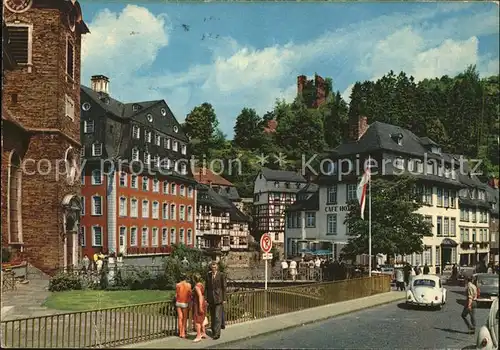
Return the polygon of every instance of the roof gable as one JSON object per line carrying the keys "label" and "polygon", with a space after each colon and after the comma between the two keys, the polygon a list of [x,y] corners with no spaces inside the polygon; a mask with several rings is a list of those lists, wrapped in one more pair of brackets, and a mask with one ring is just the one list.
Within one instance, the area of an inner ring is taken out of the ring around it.
{"label": "roof gable", "polygon": [[292,182],[305,183],[308,181],[299,173],[291,171],[274,170],[267,168],[262,168],[261,173],[267,181],[271,181]]}
{"label": "roof gable", "polygon": [[211,169],[205,168],[200,168],[196,167],[194,170],[193,175],[197,181],[203,184],[207,184],[226,186],[234,186],[231,182],[227,180],[223,177],[219,175],[214,173]]}

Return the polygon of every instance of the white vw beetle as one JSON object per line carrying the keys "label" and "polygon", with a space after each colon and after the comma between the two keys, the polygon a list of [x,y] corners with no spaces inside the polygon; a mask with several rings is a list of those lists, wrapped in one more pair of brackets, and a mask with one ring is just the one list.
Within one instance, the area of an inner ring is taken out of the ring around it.
{"label": "white vw beetle", "polygon": [[406,305],[412,305],[441,308],[446,302],[446,289],[442,287],[441,279],[435,275],[420,275],[416,276],[412,276],[407,292]]}
{"label": "white vw beetle", "polygon": [[478,332],[476,349],[480,350],[498,350],[498,332],[499,312],[498,307],[499,303],[498,299],[495,299],[492,304],[489,313],[486,325],[482,326]]}

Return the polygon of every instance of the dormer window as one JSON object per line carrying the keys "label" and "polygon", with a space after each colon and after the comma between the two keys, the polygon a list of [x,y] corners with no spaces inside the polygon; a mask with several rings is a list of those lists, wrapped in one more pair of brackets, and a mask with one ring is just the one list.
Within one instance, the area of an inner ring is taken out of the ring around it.
{"label": "dormer window", "polygon": [[161,114],[162,116],[166,116],[167,113],[165,108],[161,108]]}
{"label": "dormer window", "polygon": [[149,165],[151,160],[151,157],[149,153],[147,152],[145,152],[144,155],[144,163],[147,165]]}
{"label": "dormer window", "polygon": [[101,156],[102,154],[102,144],[97,144],[97,143],[92,145],[92,155],[95,156]]}
{"label": "dormer window", "polygon": [[140,107],[138,104],[133,104],[132,108],[134,112],[135,112],[139,111]]}
{"label": "dormer window", "polygon": [[300,185],[301,187],[300,183],[296,183],[296,188],[299,189],[300,189]]}
{"label": "dormer window", "polygon": [[278,188],[279,186],[279,182],[277,181],[274,182],[274,187]]}
{"label": "dormer window", "polygon": [[93,133],[94,131],[94,121],[84,121],[84,133]]}
{"label": "dormer window", "polygon": [[290,187],[290,183],[286,182],[288,183],[285,183],[285,186],[288,190]]}
{"label": "dormer window", "polygon": [[146,119],[147,117],[147,121],[151,123],[153,121],[153,117],[152,114],[147,114]]}
{"label": "dormer window", "polygon": [[171,147],[171,140],[170,138],[166,138],[165,141],[165,147],[166,149],[170,149]]}
{"label": "dormer window", "polygon": [[133,138],[138,139],[140,138],[140,128],[136,125],[134,125],[132,129],[132,134]]}
{"label": "dormer window", "polygon": [[395,134],[391,134],[391,139],[399,145],[402,145],[403,138],[403,134],[401,133],[393,133]]}
{"label": "dormer window", "polygon": [[137,148],[133,148],[132,151],[132,161],[139,161],[139,150]]}
{"label": "dormer window", "polygon": [[82,105],[82,110],[85,111],[89,111],[91,108],[91,104],[88,102],[84,102]]}
{"label": "dormer window", "polygon": [[146,131],[145,134],[145,138],[146,142],[151,143],[152,134],[151,131]]}
{"label": "dormer window", "polygon": [[177,126],[174,126],[173,129],[174,132],[177,133],[179,132],[177,131],[179,131]]}
{"label": "dormer window", "polygon": [[155,167],[159,167],[159,157],[156,155],[152,157],[152,165],[157,166]]}
{"label": "dormer window", "polygon": [[173,151],[176,151],[177,153],[178,149],[178,143],[177,141],[173,141]]}
{"label": "dormer window", "polygon": [[184,163],[182,163],[181,166],[181,174],[183,175],[187,175],[187,165]]}
{"label": "dormer window", "polygon": [[158,146],[162,145],[161,144],[161,136],[157,134],[155,134],[155,144]]}
{"label": "dormer window", "polygon": [[181,154],[186,155],[187,151],[187,146],[183,144],[181,146]]}
{"label": "dormer window", "polygon": [[437,146],[433,146],[432,148],[431,146],[431,152],[437,154],[441,154],[441,148]]}

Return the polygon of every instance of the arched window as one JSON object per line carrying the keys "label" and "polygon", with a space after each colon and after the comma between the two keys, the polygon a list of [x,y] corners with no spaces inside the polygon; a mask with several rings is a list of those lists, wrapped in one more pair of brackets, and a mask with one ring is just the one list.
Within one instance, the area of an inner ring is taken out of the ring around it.
{"label": "arched window", "polygon": [[22,243],[22,221],[21,200],[22,178],[21,160],[18,154],[14,152],[12,152],[10,159],[8,178],[8,210],[9,232],[9,243]]}

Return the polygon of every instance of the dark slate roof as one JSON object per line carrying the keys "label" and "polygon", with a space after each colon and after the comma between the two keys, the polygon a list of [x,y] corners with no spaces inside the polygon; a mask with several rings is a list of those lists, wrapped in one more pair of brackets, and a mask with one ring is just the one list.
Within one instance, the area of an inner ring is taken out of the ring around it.
{"label": "dark slate roof", "polygon": [[231,206],[230,211],[230,221],[233,222],[250,222],[252,221],[251,217],[248,216],[238,209],[230,199],[226,197],[225,197],[220,196]]}
{"label": "dark slate roof", "polygon": [[[444,158],[449,161],[449,156],[430,153],[429,146],[436,145],[433,141],[427,138],[422,139],[409,130],[401,127],[377,121],[369,125],[366,131],[359,140],[355,142],[345,143],[338,146],[333,153],[336,156],[344,156],[356,154],[370,153],[377,151],[388,151],[396,153],[411,155],[418,157],[423,157],[425,153],[430,158]],[[401,146],[390,136],[399,134],[402,136]]]}
{"label": "dark slate roof", "polygon": [[299,173],[291,171],[274,170],[267,168],[262,168],[261,172],[264,177],[269,181],[295,182],[301,183],[305,183],[308,181]]}
{"label": "dark slate roof", "polygon": [[317,192],[313,194],[308,198],[304,200],[299,200],[286,209],[287,212],[306,211],[318,211],[319,209],[319,192]]}
{"label": "dark slate roof", "polygon": [[319,186],[317,184],[313,183],[308,183],[306,186],[299,190],[298,194],[303,193],[315,193],[319,190]]}
{"label": "dark slate roof", "polygon": [[427,137],[422,137],[421,139],[420,137],[422,144],[427,145],[439,146],[438,145],[438,144],[431,139]]}
{"label": "dark slate roof", "polygon": [[235,186],[234,188],[233,186],[229,187],[221,186],[219,189],[218,194],[228,199],[233,202],[241,201],[241,197],[239,195],[238,191]]}
{"label": "dark slate roof", "polygon": [[499,208],[500,210],[499,204],[500,206],[499,199],[500,195],[499,194],[499,190],[494,188],[490,186],[487,186],[486,192],[488,201],[491,204],[495,203],[495,208],[490,207],[490,213],[498,217],[499,215]]}
{"label": "dark slate roof", "polygon": [[197,203],[204,205],[208,205],[215,208],[229,210],[227,209],[231,209],[232,205],[225,199],[214,191],[208,186],[202,184],[198,184],[197,189],[198,189],[197,194]]}
{"label": "dark slate roof", "polygon": [[[181,126],[176,119],[169,107],[164,100],[140,101],[124,103],[117,100],[104,93],[97,92],[88,87],[81,85],[81,92],[84,94],[81,99],[81,104],[86,100],[91,99],[95,103],[99,105],[105,112],[112,115],[116,118],[123,120],[133,120],[138,123],[151,127],[165,134],[185,142],[189,142],[187,138],[181,131],[174,132],[174,126],[181,130]],[[147,121],[146,117],[150,113],[153,117],[153,125]],[[165,109],[166,114],[164,117],[161,113],[162,109]],[[134,106],[138,106],[138,110],[134,111]]]}
{"label": "dark slate roof", "polygon": [[459,197],[459,205],[462,206],[472,207],[479,208],[487,209],[491,209],[491,204],[486,201],[461,197]]}

